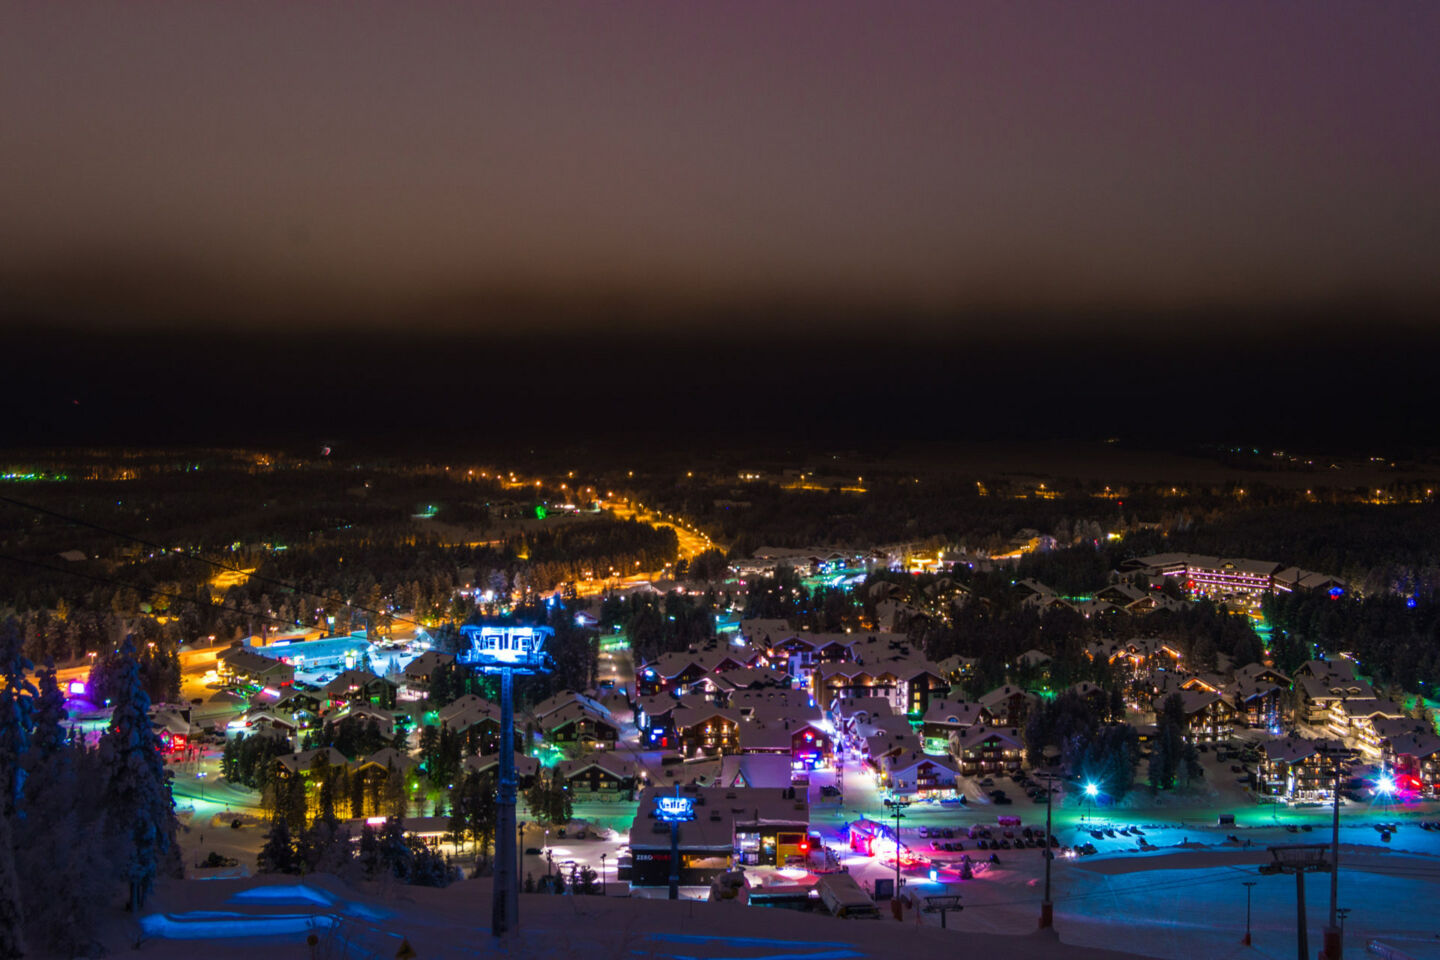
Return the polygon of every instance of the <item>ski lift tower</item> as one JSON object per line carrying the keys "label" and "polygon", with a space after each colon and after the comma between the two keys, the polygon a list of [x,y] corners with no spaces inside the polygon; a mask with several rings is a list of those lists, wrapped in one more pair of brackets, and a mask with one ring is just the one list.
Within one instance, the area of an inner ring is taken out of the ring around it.
{"label": "ski lift tower", "polygon": [[544,647],[555,631],[548,627],[503,625],[466,625],[460,629],[469,647],[457,655],[457,661],[485,674],[499,675],[500,682],[501,720],[496,829],[495,833],[496,855],[493,879],[491,927],[493,936],[501,937],[518,929],[519,868],[517,863],[516,814],[517,782],[514,758],[513,680],[516,675],[535,675],[549,672],[551,661]]}
{"label": "ski lift tower", "polygon": [[1273,846],[1268,848],[1273,858],[1272,863],[1259,866],[1259,872],[1263,875],[1292,874],[1296,877],[1297,891],[1297,960],[1308,960],[1308,947],[1304,876],[1310,872],[1330,872],[1334,866],[1327,858],[1328,846],[1323,844],[1299,845]]}

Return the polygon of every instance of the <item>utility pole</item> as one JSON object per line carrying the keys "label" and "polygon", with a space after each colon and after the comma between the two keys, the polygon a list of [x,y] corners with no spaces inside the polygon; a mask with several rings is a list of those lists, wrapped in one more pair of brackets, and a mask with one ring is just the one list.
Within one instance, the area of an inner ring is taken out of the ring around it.
{"label": "utility pole", "polygon": [[1252,888],[1256,885],[1257,881],[1243,881],[1242,883],[1246,890],[1246,923],[1245,934],[1242,940],[1242,944],[1248,946],[1252,946],[1251,931],[1251,900]]}
{"label": "utility pole", "polygon": [[1053,904],[1051,894],[1051,865],[1053,858],[1053,848],[1051,844],[1052,826],[1052,798],[1054,778],[1053,774],[1037,774],[1036,778],[1046,785],[1046,828],[1042,853],[1045,859],[1045,877],[1044,892],[1039,928],[1053,928]]}

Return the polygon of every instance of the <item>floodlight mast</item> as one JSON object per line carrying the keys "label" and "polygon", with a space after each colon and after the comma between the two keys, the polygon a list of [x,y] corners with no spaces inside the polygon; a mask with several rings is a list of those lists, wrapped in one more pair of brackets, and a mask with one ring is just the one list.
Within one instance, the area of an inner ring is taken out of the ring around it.
{"label": "floodlight mast", "polygon": [[516,817],[517,782],[514,759],[513,679],[516,674],[531,675],[550,672],[550,659],[543,647],[554,631],[549,627],[527,626],[466,625],[460,631],[470,643],[470,649],[457,655],[457,662],[470,665],[480,673],[496,674],[500,677],[501,718],[497,796],[496,855],[492,893],[491,935],[499,938],[518,929],[519,868]]}

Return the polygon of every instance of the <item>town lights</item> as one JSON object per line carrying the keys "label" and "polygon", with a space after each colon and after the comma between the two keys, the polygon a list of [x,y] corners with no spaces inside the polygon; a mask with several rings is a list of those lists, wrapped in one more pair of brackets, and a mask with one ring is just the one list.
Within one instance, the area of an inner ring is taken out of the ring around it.
{"label": "town lights", "polygon": [[1388,795],[1395,792],[1397,785],[1395,779],[1389,774],[1383,774],[1377,782],[1377,789],[1379,793]]}

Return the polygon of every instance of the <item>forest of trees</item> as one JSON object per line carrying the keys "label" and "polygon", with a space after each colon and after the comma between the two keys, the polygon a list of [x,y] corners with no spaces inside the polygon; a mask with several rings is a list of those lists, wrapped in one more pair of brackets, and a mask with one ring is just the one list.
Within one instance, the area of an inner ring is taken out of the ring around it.
{"label": "forest of trees", "polygon": [[1420,597],[1391,594],[1360,596],[1350,593],[1336,596],[1298,591],[1265,599],[1264,614],[1275,630],[1273,645],[1277,666],[1289,672],[1314,656],[1317,649],[1334,655],[1344,651],[1355,656],[1364,672],[1382,683],[1395,685],[1406,691],[1431,696],[1440,679],[1440,597],[1430,593]]}
{"label": "forest of trees", "polygon": [[181,870],[172,797],[158,742],[148,716],[150,704],[132,644],[123,645],[110,696],[114,711],[108,728],[93,747],[67,729],[65,701],[51,664],[34,671],[23,653],[23,633],[13,617],[0,626],[0,870],[0,958],[20,957],[29,950],[74,956],[91,952],[102,909],[124,906],[136,913],[162,874],[178,876]]}

